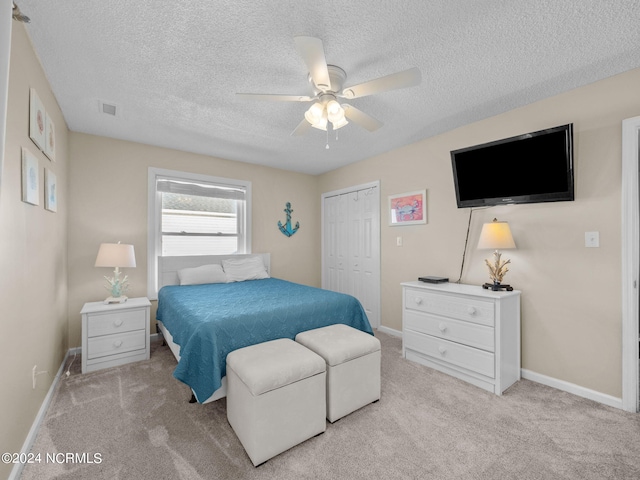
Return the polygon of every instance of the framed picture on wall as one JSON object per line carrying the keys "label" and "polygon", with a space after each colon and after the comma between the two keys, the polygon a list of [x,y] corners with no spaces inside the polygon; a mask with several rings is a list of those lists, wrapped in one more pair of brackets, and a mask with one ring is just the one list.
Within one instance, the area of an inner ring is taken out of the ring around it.
{"label": "framed picture on wall", "polygon": [[50,160],[55,161],[55,148],[56,144],[55,137],[55,126],[49,114],[45,112],[45,144],[44,153]]}
{"label": "framed picture on wall", "polygon": [[38,159],[30,152],[26,148],[22,148],[22,201],[35,205],[39,205],[39,166]]}
{"label": "framed picture on wall", "polygon": [[426,224],[426,190],[421,190],[400,194],[388,196],[389,222],[389,226],[396,226],[422,224]]}
{"label": "framed picture on wall", "polygon": [[46,168],[45,171],[45,209],[53,212],[57,212],[57,178],[55,174],[50,169]]}
{"label": "framed picture on wall", "polygon": [[44,151],[46,143],[45,111],[42,103],[34,88],[30,88],[30,110],[29,131],[29,135],[32,140],[40,150]]}

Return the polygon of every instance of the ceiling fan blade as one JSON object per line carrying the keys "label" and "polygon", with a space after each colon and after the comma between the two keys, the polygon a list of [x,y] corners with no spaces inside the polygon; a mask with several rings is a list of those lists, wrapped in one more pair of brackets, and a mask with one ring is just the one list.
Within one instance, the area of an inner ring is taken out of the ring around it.
{"label": "ceiling fan blade", "polygon": [[273,101],[298,102],[307,102],[313,100],[313,98],[308,96],[292,95],[270,94],[239,93],[235,93],[238,97],[250,100]]}
{"label": "ceiling fan blade", "polygon": [[311,77],[315,85],[322,91],[330,90],[331,86],[322,40],[314,37],[302,36],[296,36],[294,38],[298,52],[301,55],[307,66]]}
{"label": "ceiling fan blade", "polygon": [[387,91],[404,88],[420,84],[421,80],[421,72],[416,66],[410,69],[392,74],[353,86],[344,89],[341,96],[348,99],[357,98]]}
{"label": "ceiling fan blade", "polygon": [[345,113],[345,117],[362,127],[371,132],[376,130],[383,126],[382,122],[352,106],[347,104],[342,104]]}
{"label": "ceiling fan blade", "polygon": [[312,127],[310,123],[305,119],[303,117],[303,119],[293,131],[290,135],[293,136],[300,136],[304,135],[309,132],[309,131]]}

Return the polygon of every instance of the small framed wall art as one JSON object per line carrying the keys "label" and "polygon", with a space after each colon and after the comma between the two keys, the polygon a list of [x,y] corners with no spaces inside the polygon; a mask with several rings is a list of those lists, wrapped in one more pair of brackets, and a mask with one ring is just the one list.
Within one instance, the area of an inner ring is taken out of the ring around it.
{"label": "small framed wall art", "polygon": [[45,209],[53,212],[57,212],[57,178],[55,174],[49,169],[45,167]]}
{"label": "small framed wall art", "polygon": [[39,205],[39,166],[38,159],[30,152],[26,148],[22,148],[22,200],[33,205]]}
{"label": "small framed wall art", "polygon": [[45,139],[46,137],[45,144],[44,153],[50,160],[55,161],[55,148],[56,144],[55,137],[55,126],[49,114],[45,112]]}
{"label": "small framed wall art", "polygon": [[420,190],[411,192],[389,196],[389,226],[396,226],[422,224],[426,224],[426,190]]}
{"label": "small framed wall art", "polygon": [[29,136],[39,149],[43,151],[45,150],[46,142],[45,111],[42,103],[34,88],[30,88],[30,109],[29,132]]}

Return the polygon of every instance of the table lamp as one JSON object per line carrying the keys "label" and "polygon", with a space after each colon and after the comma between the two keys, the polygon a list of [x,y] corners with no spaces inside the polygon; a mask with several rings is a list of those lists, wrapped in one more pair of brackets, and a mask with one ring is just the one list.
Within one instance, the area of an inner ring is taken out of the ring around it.
{"label": "table lamp", "polygon": [[492,264],[487,258],[485,262],[489,269],[489,276],[493,283],[485,283],[482,288],[498,291],[502,289],[510,291],[514,289],[509,285],[501,283],[504,277],[509,270],[505,266],[510,264],[510,260],[501,260],[501,256],[500,249],[512,249],[516,248],[514,240],[507,222],[500,222],[494,218],[492,222],[483,225],[478,244],[478,249],[494,249],[494,260]]}
{"label": "table lamp", "polygon": [[114,276],[110,277],[104,276],[108,283],[105,287],[111,294],[108,298],[104,300],[104,304],[115,303],[123,303],[128,299],[124,294],[129,286],[127,274],[120,280],[121,273],[119,268],[131,268],[136,267],[136,263],[134,250],[134,246],[118,242],[117,244],[111,243],[101,243],[94,267],[110,267],[114,268]]}

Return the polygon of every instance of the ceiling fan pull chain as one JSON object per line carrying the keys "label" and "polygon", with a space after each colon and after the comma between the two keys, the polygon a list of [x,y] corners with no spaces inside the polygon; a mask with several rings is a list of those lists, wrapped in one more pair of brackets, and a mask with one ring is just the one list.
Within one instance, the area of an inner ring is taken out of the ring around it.
{"label": "ceiling fan pull chain", "polygon": [[328,129],[327,127],[326,134],[326,147],[324,148],[328,149],[330,148],[329,144],[329,140]]}

